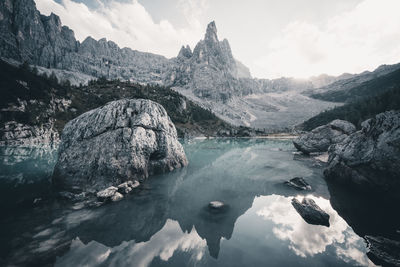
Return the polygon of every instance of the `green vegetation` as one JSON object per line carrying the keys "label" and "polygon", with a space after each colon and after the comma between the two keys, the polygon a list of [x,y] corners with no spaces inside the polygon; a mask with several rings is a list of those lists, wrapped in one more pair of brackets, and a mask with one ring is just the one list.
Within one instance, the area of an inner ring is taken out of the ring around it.
{"label": "green vegetation", "polygon": [[356,125],[359,129],[361,123],[365,120],[385,111],[392,110],[396,110],[400,109],[400,83],[393,88],[375,96],[367,97],[361,99],[327,111],[325,111],[306,121],[302,124],[302,128],[308,131],[322,125],[326,124],[335,119],[341,119],[349,121]]}

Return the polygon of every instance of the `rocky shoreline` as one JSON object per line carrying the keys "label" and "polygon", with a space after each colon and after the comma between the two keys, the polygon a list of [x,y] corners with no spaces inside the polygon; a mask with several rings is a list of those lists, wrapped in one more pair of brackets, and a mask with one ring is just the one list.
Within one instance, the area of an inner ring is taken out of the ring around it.
{"label": "rocky shoreline", "polygon": [[[366,198],[381,210],[384,206],[388,211],[381,219],[397,222],[399,216],[391,211],[387,203],[398,203],[400,195],[400,111],[387,111],[363,122],[360,130],[355,131],[355,127],[348,122],[336,120],[324,126],[319,127],[297,138],[293,143],[298,150],[307,155],[314,153],[328,153],[329,157],[324,173],[329,188],[338,188],[334,191],[348,191],[357,201]],[[373,233],[366,232],[361,230],[360,234],[364,237],[369,246],[368,256],[375,262],[387,266],[400,266],[399,252],[400,248],[400,238],[398,234],[399,229],[390,227],[388,232],[377,236],[375,232],[385,232],[385,229],[373,229]],[[355,229],[365,229],[368,222],[352,218],[349,214],[358,213],[357,209],[365,209],[366,203],[360,203],[361,207],[354,207],[348,203],[342,203],[341,196],[337,198],[337,193],[331,193],[331,203],[341,212],[348,210],[343,216]],[[377,224],[388,224],[384,221]],[[346,126],[347,130],[342,127]]]}

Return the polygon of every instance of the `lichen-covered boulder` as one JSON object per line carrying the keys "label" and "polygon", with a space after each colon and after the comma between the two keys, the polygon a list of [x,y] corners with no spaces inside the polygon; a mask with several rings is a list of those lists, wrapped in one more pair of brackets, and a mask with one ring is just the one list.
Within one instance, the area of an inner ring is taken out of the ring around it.
{"label": "lichen-covered boulder", "polygon": [[356,131],[356,127],[352,123],[342,120],[334,120],[328,124],[318,127],[307,133],[302,135],[298,138],[293,141],[294,146],[300,151],[306,154],[314,153],[319,152],[327,152],[329,147],[333,144],[339,143],[345,139],[349,135]]}
{"label": "lichen-covered boulder", "polygon": [[63,190],[76,192],[85,191],[97,191],[112,186],[116,186],[126,181],[132,181],[142,180],[153,174],[170,171],[187,165],[187,159],[182,146],[178,140],[175,127],[164,109],[161,105],[149,100],[137,99],[124,99],[111,102],[102,107],[87,112],[67,123],[62,133],[58,161],[53,172],[53,182],[56,187]]}
{"label": "lichen-covered boulder", "polygon": [[326,177],[332,181],[350,184],[360,189],[367,190],[372,190],[375,192],[387,192],[397,196],[400,191],[400,111],[390,111],[378,114],[375,118],[370,119],[363,122],[361,130],[351,135],[344,141],[333,146],[329,150],[329,155],[328,166],[324,173]]}

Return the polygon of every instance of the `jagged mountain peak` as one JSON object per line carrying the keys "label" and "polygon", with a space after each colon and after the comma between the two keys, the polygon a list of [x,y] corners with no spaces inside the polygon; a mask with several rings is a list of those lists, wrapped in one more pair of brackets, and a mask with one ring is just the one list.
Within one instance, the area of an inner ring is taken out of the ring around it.
{"label": "jagged mountain peak", "polygon": [[189,45],[186,45],[186,47],[184,46],[182,46],[179,52],[178,57],[179,58],[188,58],[192,57],[192,51]]}
{"label": "jagged mountain peak", "polygon": [[218,40],[216,24],[215,25],[215,21],[213,21],[208,24],[205,36],[205,41],[210,41],[214,43],[220,42]]}

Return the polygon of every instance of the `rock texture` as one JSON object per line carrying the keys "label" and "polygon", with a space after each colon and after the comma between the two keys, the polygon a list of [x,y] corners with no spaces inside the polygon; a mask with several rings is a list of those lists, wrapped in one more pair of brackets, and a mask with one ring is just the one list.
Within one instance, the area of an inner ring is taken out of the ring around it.
{"label": "rock texture", "polygon": [[293,141],[294,145],[297,149],[305,154],[308,154],[318,152],[326,152],[331,145],[342,142],[343,140],[356,131],[356,127],[351,123],[346,121],[340,120],[334,120],[328,124],[316,128],[310,132],[302,135],[300,137]]}
{"label": "rock texture", "polygon": [[396,195],[400,192],[400,111],[390,111],[379,114],[374,118],[363,122],[361,130],[352,134],[342,142],[331,147],[329,151],[329,164],[324,173],[327,178],[336,181],[354,185],[359,188],[376,191],[387,192]]}
{"label": "rock texture", "polygon": [[330,216],[319,207],[315,202],[315,201],[309,198],[304,198],[301,203],[295,198],[292,199],[292,204],[293,206],[296,210],[307,223],[317,225],[323,225],[328,227],[330,226],[329,221]]}
{"label": "rock texture", "polygon": [[[180,86],[190,90],[198,97],[211,99],[223,102],[231,98],[236,90],[242,89],[239,83],[239,78],[251,78],[249,70],[243,64],[239,63],[234,59],[229,43],[226,39],[219,41],[217,34],[217,29],[214,21],[208,25],[204,40],[198,42],[192,53],[189,46],[182,48],[177,58],[173,60],[173,64],[172,68],[167,75],[169,82],[175,86]],[[243,89],[235,94],[242,93],[247,94]]]}
{"label": "rock texture", "polygon": [[400,266],[400,242],[398,241],[379,236],[365,236],[366,241],[367,239],[369,249],[368,256],[373,259],[375,263],[380,264],[383,266]]}
{"label": "rock texture", "polygon": [[97,41],[90,37],[86,38],[82,43],[76,40],[73,31],[67,27],[62,25],[59,17],[53,13],[49,16],[41,15],[37,9],[33,0],[5,0],[0,3],[0,49],[0,57],[11,58],[21,62],[25,62],[51,69],[59,69],[70,70],[95,77],[104,76],[111,79],[119,78],[141,82],[161,82],[163,73],[166,69],[168,61],[165,57],[158,55],[136,51],[128,48],[119,48],[114,42],[101,39]]}
{"label": "rock texture", "polygon": [[177,139],[176,129],[162,106],[149,100],[137,100],[126,99],[112,102],[104,106],[85,113],[73,120],[67,123],[62,133],[59,151],[59,158],[54,170],[53,179],[54,185],[66,191],[80,191],[101,190],[109,186],[118,185],[125,181],[134,180],[143,180],[152,174],[169,171],[187,165],[187,160],[182,146]]}

